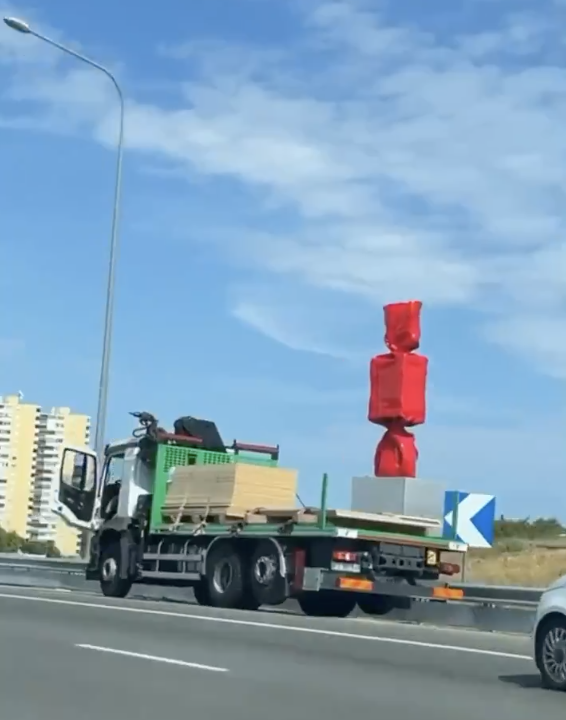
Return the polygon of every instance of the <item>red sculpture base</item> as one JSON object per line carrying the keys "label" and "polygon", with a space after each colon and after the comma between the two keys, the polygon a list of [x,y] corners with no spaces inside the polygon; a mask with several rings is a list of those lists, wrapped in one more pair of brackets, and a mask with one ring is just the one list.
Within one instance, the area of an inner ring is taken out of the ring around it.
{"label": "red sculpture base", "polygon": [[416,477],[416,471],[418,456],[418,452],[413,434],[407,431],[401,422],[394,422],[387,430],[377,446],[374,458],[374,475],[380,477]]}

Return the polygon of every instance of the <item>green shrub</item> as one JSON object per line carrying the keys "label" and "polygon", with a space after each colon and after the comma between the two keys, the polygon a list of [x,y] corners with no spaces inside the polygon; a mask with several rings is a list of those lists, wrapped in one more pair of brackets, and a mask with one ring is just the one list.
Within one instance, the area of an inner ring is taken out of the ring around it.
{"label": "green shrub", "polygon": [[554,538],[566,533],[566,528],[561,525],[560,521],[555,518],[538,518],[534,520],[530,520],[529,518],[513,520],[509,520],[502,517],[495,522],[495,535],[496,541],[500,541],[508,539],[532,540]]}
{"label": "green shrub", "polygon": [[14,532],[9,532],[0,527],[0,552],[8,553],[11,552],[20,552],[28,554],[46,555],[48,557],[61,557],[60,551],[52,541],[45,542],[39,542],[27,540]]}

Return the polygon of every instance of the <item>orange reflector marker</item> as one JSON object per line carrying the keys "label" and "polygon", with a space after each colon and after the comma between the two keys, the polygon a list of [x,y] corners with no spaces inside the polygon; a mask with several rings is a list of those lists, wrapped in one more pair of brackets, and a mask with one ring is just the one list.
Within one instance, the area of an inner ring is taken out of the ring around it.
{"label": "orange reflector marker", "polygon": [[338,579],[338,587],[347,589],[369,591],[373,590],[373,583],[371,580],[343,577]]}
{"label": "orange reflector marker", "polygon": [[433,597],[437,598],[450,599],[462,599],[464,596],[464,591],[459,588],[437,587],[433,589]]}

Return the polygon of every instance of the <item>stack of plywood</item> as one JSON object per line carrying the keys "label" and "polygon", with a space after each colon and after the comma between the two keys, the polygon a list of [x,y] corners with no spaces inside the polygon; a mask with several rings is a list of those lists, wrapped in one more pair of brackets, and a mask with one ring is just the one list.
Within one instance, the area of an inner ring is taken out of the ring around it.
{"label": "stack of plywood", "polygon": [[287,508],[295,506],[297,486],[297,470],[238,463],[211,465],[196,465],[176,468],[172,474],[163,508],[164,514],[170,517],[178,517],[194,515],[223,515],[236,517],[258,508]]}

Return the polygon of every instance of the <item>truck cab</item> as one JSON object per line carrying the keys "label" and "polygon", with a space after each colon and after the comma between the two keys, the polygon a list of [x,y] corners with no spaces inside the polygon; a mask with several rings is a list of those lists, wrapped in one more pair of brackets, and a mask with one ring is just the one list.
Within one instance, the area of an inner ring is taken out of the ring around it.
{"label": "truck cab", "polygon": [[[124,596],[131,589],[129,579],[137,576],[138,553],[133,554],[132,549],[140,546],[144,530],[147,524],[153,489],[154,474],[150,465],[144,460],[139,438],[131,437],[107,445],[102,466],[99,473],[99,463],[95,453],[90,448],[68,447],[63,450],[60,479],[60,485],[56,511],[69,525],[89,533],[91,539],[86,573],[87,579],[101,581],[103,593],[113,596]],[[130,569],[122,573],[127,576],[120,583],[119,567]]]}
{"label": "truck cab", "polygon": [[106,521],[116,518],[115,524],[120,522],[119,517],[125,524],[134,515],[134,511],[141,499],[151,495],[153,480],[150,470],[139,459],[139,441],[133,437],[107,446],[101,474],[98,470],[98,462],[95,452],[88,448],[64,447],[61,468],[59,493],[56,511],[70,525],[82,530],[95,531]]}

